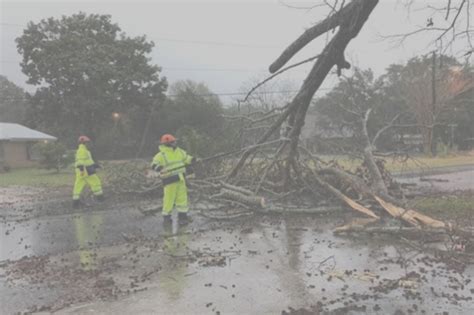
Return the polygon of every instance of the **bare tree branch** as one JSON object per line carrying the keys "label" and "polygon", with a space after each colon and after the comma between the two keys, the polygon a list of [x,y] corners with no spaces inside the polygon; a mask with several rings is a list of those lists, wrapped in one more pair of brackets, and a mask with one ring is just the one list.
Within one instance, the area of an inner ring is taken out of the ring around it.
{"label": "bare tree branch", "polygon": [[282,73],[288,70],[296,67],[314,60],[319,57],[320,57],[320,55],[316,55],[316,56],[311,57],[302,61],[289,66],[284,68],[277,72],[260,82],[250,90],[242,101],[242,102],[246,102],[247,101],[249,96],[257,89],[264,84]]}
{"label": "bare tree branch", "polygon": [[[469,47],[473,47],[471,38],[474,31],[470,28],[470,18],[472,14],[470,3],[471,5],[471,0],[460,0],[460,4],[454,5],[451,0],[446,0],[447,4],[445,7],[438,7],[431,5],[427,5],[416,11],[431,10],[432,12],[431,16],[429,17],[425,26],[421,26],[412,31],[400,34],[395,34],[383,36],[381,37],[385,39],[399,39],[398,45],[400,45],[408,38],[424,32],[439,32],[429,45],[436,45],[441,52],[444,52],[451,47],[455,41],[461,39],[464,35],[469,46]],[[437,14],[443,14],[444,20],[448,21],[449,25],[442,27],[438,26],[434,27],[433,17]],[[416,1],[411,1],[407,7],[408,11],[412,10],[411,5]],[[462,32],[456,31],[461,28],[465,29]],[[465,27],[461,27],[463,23],[465,23]],[[451,31],[452,35],[448,35]],[[463,13],[465,8],[465,15]]]}
{"label": "bare tree branch", "polygon": [[336,12],[314,26],[308,29],[296,40],[289,46],[285,50],[276,61],[271,64],[269,68],[270,73],[273,73],[279,70],[290,59],[300,50],[310,42],[321,35],[338,26],[345,20],[352,18],[348,15],[357,11],[353,11],[360,4],[360,0],[355,0],[341,10]]}
{"label": "bare tree branch", "polygon": [[445,20],[448,20],[450,12],[451,6],[451,0],[448,0],[448,2],[447,7]]}
{"label": "bare tree branch", "polygon": [[381,135],[382,134],[389,129],[393,127],[395,122],[401,115],[401,113],[399,113],[386,125],[382,128],[378,130],[376,134],[373,138],[371,142],[374,147],[376,147],[376,142]]}
{"label": "bare tree branch", "polygon": [[[459,16],[461,13],[463,7],[467,1],[468,0],[462,0],[461,4],[460,5],[459,9],[458,9],[454,19],[453,18],[451,25],[435,40],[440,40],[446,33],[452,29],[454,29],[456,22],[457,21]],[[469,16],[469,11],[468,14]]]}

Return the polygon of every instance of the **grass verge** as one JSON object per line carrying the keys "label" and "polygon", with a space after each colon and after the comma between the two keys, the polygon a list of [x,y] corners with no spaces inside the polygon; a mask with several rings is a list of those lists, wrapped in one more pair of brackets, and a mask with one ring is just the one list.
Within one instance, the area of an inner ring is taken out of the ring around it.
{"label": "grass verge", "polygon": [[74,182],[74,174],[72,170],[63,170],[59,172],[48,170],[33,168],[27,168],[23,169],[15,169],[5,173],[0,173],[0,187],[5,187],[18,185],[19,186],[49,187],[57,187],[72,186]]}
{"label": "grass verge", "polygon": [[430,196],[416,199],[410,203],[413,208],[426,214],[437,218],[458,221],[468,224],[472,223],[474,220],[474,194],[466,191],[465,193],[453,195],[442,195]]}

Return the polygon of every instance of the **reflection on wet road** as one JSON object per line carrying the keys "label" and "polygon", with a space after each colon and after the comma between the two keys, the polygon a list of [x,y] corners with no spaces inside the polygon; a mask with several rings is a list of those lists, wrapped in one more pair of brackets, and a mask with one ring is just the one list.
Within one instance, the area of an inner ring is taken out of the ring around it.
{"label": "reflection on wet road", "polygon": [[95,255],[91,247],[95,244],[99,243],[99,238],[103,221],[102,215],[98,213],[95,213],[88,216],[77,216],[73,218],[75,235],[79,248],[79,258],[81,267],[86,271],[93,270],[97,268],[96,264]]}
{"label": "reflection on wet road", "polygon": [[6,222],[0,222],[0,261],[11,259],[18,259],[24,256],[54,254],[75,250],[83,246],[90,248],[99,245],[111,245],[124,242],[123,234],[145,235],[152,237],[158,235],[160,219],[153,216],[145,217],[139,212],[126,209],[114,211],[85,211],[80,214],[64,215],[43,217],[32,220],[17,222],[12,221]]}

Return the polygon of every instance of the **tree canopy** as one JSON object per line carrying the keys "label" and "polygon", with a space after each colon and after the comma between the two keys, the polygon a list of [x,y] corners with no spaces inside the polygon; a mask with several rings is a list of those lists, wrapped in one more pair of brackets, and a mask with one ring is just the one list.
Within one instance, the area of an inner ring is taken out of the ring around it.
{"label": "tree canopy", "polygon": [[34,125],[38,125],[71,143],[81,132],[95,138],[118,122],[112,119],[114,113],[119,113],[127,132],[122,134],[120,143],[134,143],[143,132],[143,120],[150,114],[152,107],[164,101],[164,92],[167,87],[166,79],[159,77],[160,68],[150,63],[149,55],[154,45],[143,36],[137,37],[128,37],[117,24],[113,23],[109,15],[102,15],[80,13],[58,19],[51,18],[42,20],[38,23],[30,22],[21,37],[17,38],[17,49],[23,57],[21,64],[22,71],[28,76],[28,83],[38,86],[36,93],[32,96],[28,119]]}

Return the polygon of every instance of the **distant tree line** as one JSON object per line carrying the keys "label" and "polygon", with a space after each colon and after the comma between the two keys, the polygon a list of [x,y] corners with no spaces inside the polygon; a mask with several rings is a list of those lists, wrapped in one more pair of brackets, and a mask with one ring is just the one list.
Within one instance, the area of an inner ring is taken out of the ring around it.
{"label": "distant tree line", "polygon": [[368,109],[372,109],[368,124],[368,132],[372,137],[382,130],[375,144],[378,150],[390,151],[397,150],[421,151],[434,156],[441,145],[461,149],[472,149],[474,134],[474,72],[470,63],[462,63],[450,56],[438,56],[434,61],[432,55],[411,58],[406,64],[394,64],[388,67],[383,75],[377,78],[370,69],[354,69],[352,76],[344,76],[333,90],[326,95],[314,101],[313,110],[318,117],[317,123],[322,129],[333,130],[346,130],[345,136],[352,139],[346,143],[358,146],[361,125],[357,118],[364,115]]}

